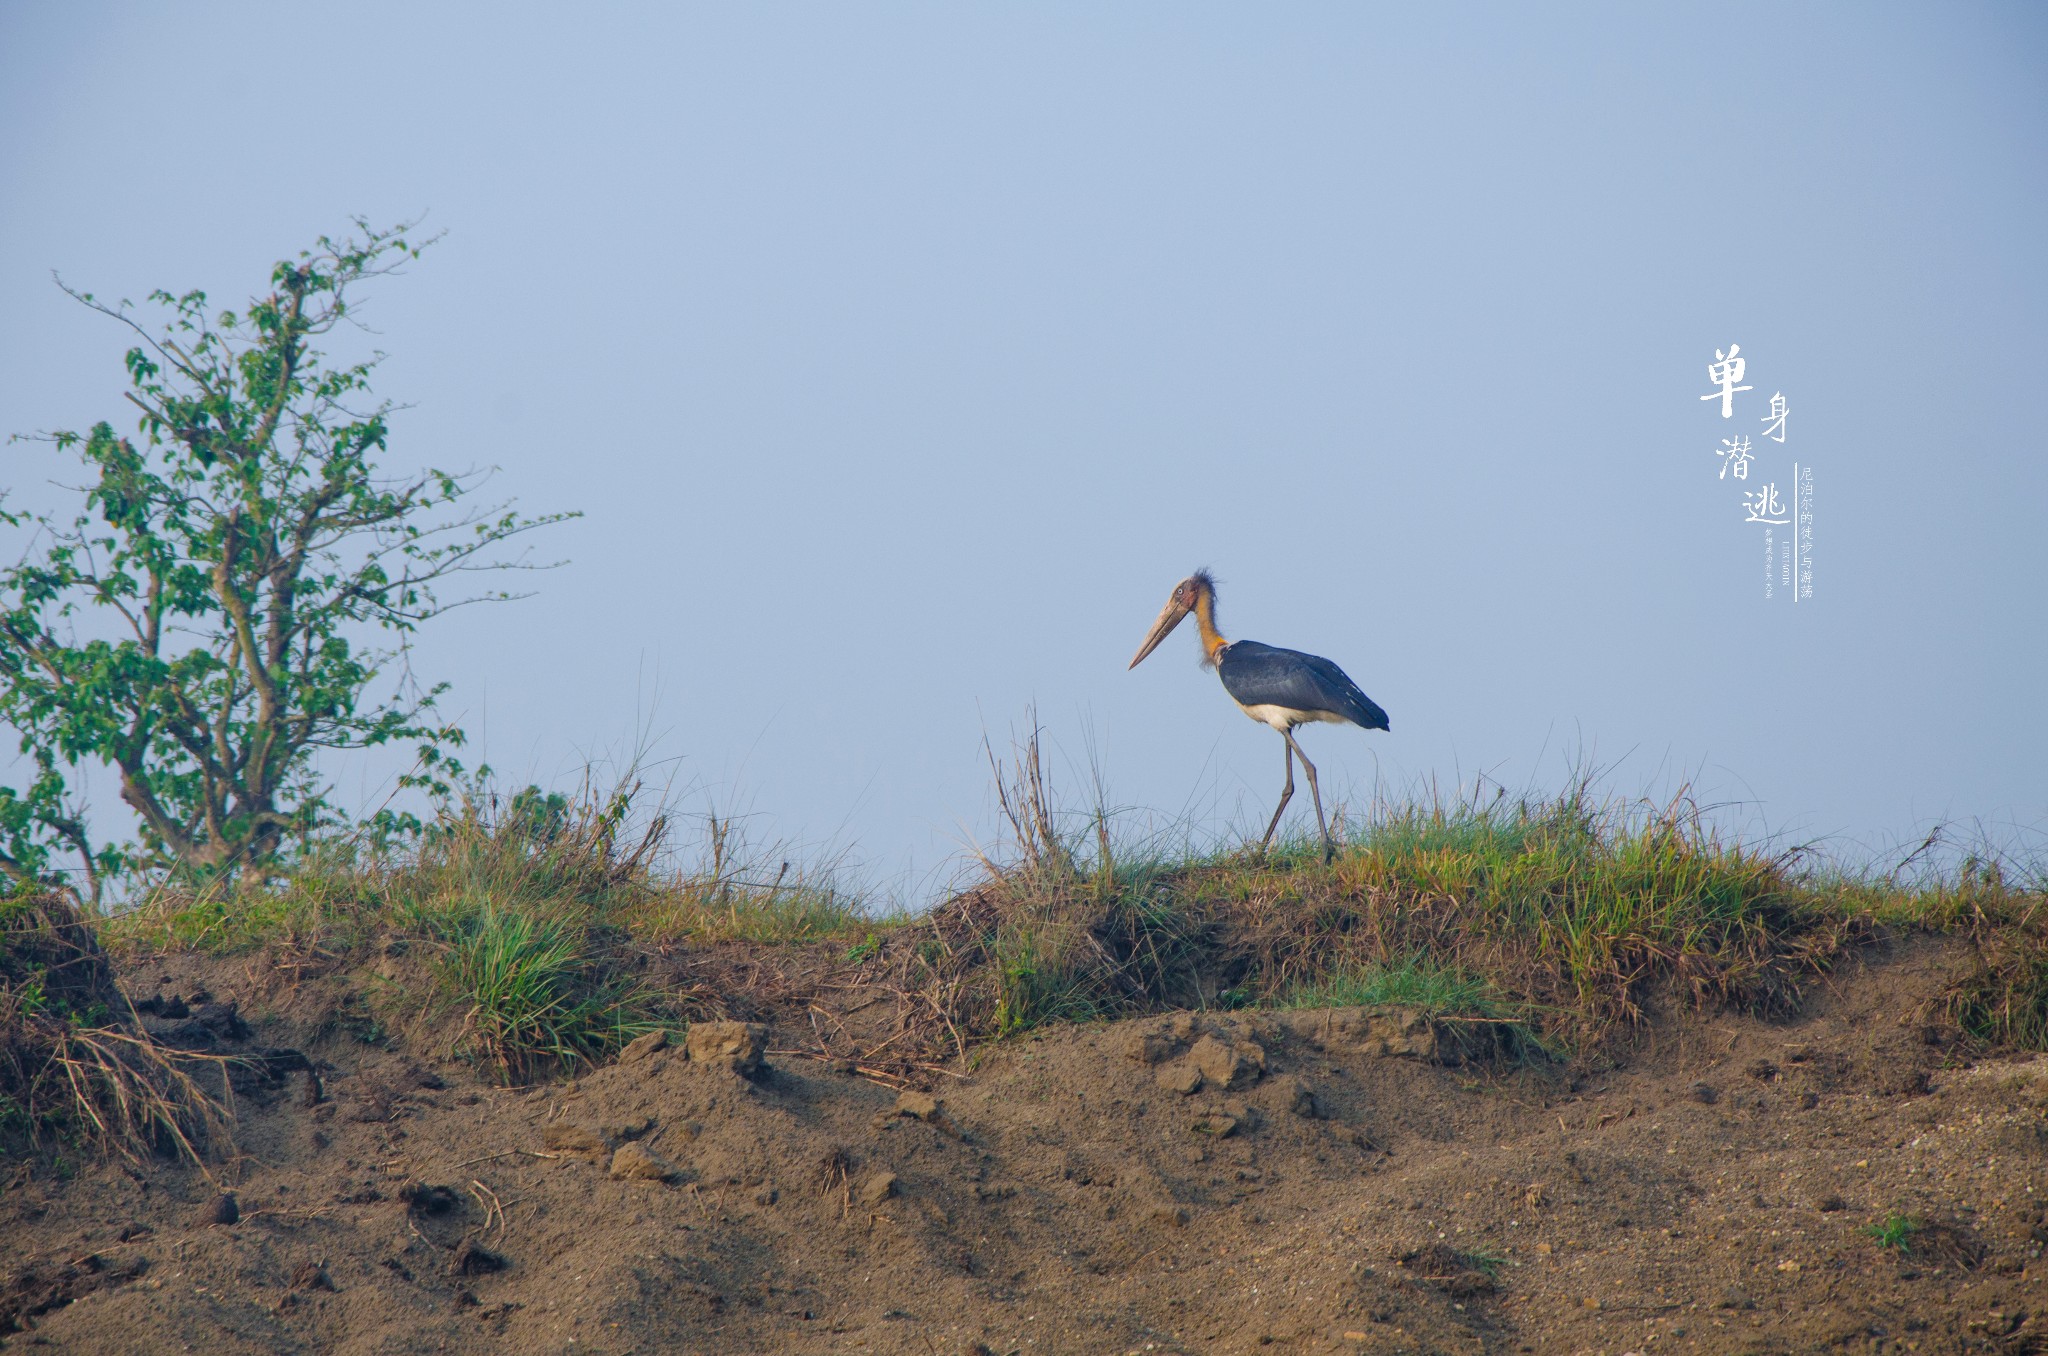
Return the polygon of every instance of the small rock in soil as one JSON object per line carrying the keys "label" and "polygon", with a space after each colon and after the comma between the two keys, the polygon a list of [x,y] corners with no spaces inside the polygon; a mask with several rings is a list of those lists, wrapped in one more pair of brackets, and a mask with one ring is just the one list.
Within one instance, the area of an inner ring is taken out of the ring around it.
{"label": "small rock in soil", "polygon": [[703,1067],[725,1069],[738,1074],[750,1074],[759,1067],[766,1043],[767,1027],[758,1023],[724,1022],[698,1022],[690,1026],[687,1038],[687,1048],[691,1063]]}
{"label": "small rock in soil", "polygon": [[1187,1210],[1171,1202],[1160,1202],[1151,1208],[1151,1218],[1156,1222],[1171,1228],[1185,1227],[1189,1222],[1190,1217]]}
{"label": "small rock in soil", "polygon": [[942,1102],[928,1093],[907,1089],[899,1095],[894,1111],[894,1115],[912,1117],[923,1121],[956,1139],[965,1139],[965,1134],[947,1113]]}
{"label": "small rock in soil", "polygon": [[658,1029],[646,1033],[630,1042],[620,1050],[617,1061],[621,1065],[631,1065],[648,1059],[656,1053],[666,1048],[668,1041],[667,1030]]}
{"label": "small rock in soil", "polygon": [[1840,1195],[1833,1193],[1826,1193],[1816,1198],[1814,1202],[1814,1208],[1821,1212],[1833,1212],[1840,1211],[1846,1208],[1846,1203]]}
{"label": "small rock in soil", "polygon": [[191,1020],[203,1026],[224,1040],[238,1041],[247,1040],[251,1033],[250,1028],[238,1015],[238,1002],[232,1001],[223,1003],[197,1002],[195,997],[195,1005],[192,1009]]}
{"label": "small rock in soil", "polygon": [[874,1207],[898,1193],[899,1182],[897,1175],[888,1171],[878,1171],[864,1179],[857,1193],[861,1203]]}
{"label": "small rock in soil", "polygon": [[508,1258],[483,1246],[472,1239],[465,1239],[456,1249],[450,1261],[450,1273],[457,1276],[472,1276],[497,1272],[506,1269],[509,1264]]}
{"label": "small rock in soil", "polygon": [[295,1270],[290,1283],[292,1290],[312,1290],[335,1291],[336,1287],[320,1262],[310,1260],[303,1263]]}
{"label": "small rock in soil", "polygon": [[1305,1080],[1295,1075],[1282,1075],[1272,1080],[1264,1097],[1265,1104],[1298,1116],[1309,1118],[1316,1117],[1318,1108],[1314,1095]]}
{"label": "small rock in soil", "polygon": [[605,1143],[619,1143],[640,1139],[649,1134],[655,1128],[656,1118],[652,1113],[643,1113],[632,1117],[599,1125],[597,1133]]}
{"label": "small rock in soil", "polygon": [[1203,1072],[1191,1060],[1183,1059],[1160,1067],[1154,1078],[1162,1088],[1185,1095],[1191,1095],[1200,1089],[1203,1083]]}
{"label": "small rock in soil", "polygon": [[461,1205],[461,1200],[454,1188],[444,1185],[431,1185],[418,1179],[411,1179],[404,1183],[398,1191],[398,1198],[406,1204],[410,1213],[423,1217],[446,1215],[457,1211]]}
{"label": "small rock in soil", "polygon": [[1710,1084],[1703,1082],[1696,1082],[1690,1088],[1688,1094],[1693,1101],[1706,1105],[1711,1105],[1718,1101],[1718,1091]]}
{"label": "small rock in soil", "polygon": [[1410,1008],[1333,1009],[1280,1013],[1279,1020],[1300,1037],[1325,1049],[1352,1050],[1367,1054],[1433,1061],[1458,1062],[1449,1050],[1439,1050],[1437,1026],[1423,1012]]}
{"label": "small rock in soil", "polygon": [[589,1127],[571,1122],[552,1122],[542,1128],[542,1149],[596,1161],[604,1155],[609,1146],[600,1134]]}
{"label": "small rock in soil", "polygon": [[1190,1050],[1189,1059],[1201,1072],[1204,1079],[1209,1085],[1219,1088],[1228,1088],[1253,1082],[1263,1074],[1266,1062],[1264,1050],[1254,1042],[1248,1040],[1232,1041],[1205,1034]]}
{"label": "small rock in soil", "polygon": [[615,1179],[658,1182],[671,1180],[676,1174],[675,1166],[640,1143],[627,1143],[619,1148],[612,1157],[608,1175]]}
{"label": "small rock in soil", "polygon": [[236,1195],[232,1191],[221,1194],[206,1206],[203,1213],[203,1222],[207,1224],[220,1225],[233,1225],[240,1220],[240,1210]]}
{"label": "small rock in soil", "polygon": [[1172,1057],[1178,1043],[1163,1031],[1140,1031],[1132,1034],[1127,1046],[1127,1054],[1135,1062],[1145,1065],[1156,1065]]}
{"label": "small rock in soil", "polygon": [[[1416,1249],[1396,1249],[1394,1254],[1397,1264],[1406,1269],[1419,1280],[1436,1285],[1453,1299],[1465,1299],[1493,1293],[1497,1287],[1494,1277],[1487,1271],[1475,1265],[1470,1257],[1441,1242],[1435,1242]],[[1597,1301],[1588,1301],[1589,1307],[1597,1307]]]}
{"label": "small rock in soil", "polygon": [[895,1106],[895,1114],[927,1120],[939,1113],[940,1102],[931,1093],[914,1090],[905,1090],[900,1093]]}
{"label": "small rock in soil", "polygon": [[1238,1019],[1238,1030],[1246,1037],[1262,1045],[1272,1045],[1279,1042],[1287,1029],[1271,1014],[1254,1010],[1244,1014]]}

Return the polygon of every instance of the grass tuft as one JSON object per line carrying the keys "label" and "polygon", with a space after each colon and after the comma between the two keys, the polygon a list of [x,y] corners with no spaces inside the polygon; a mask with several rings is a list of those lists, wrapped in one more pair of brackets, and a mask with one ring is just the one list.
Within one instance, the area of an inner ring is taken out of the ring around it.
{"label": "grass tuft", "polygon": [[1994,1047],[2048,1051],[2048,893],[2006,891],[2002,873],[1972,862],[1977,888],[1967,910],[1956,922],[1974,941],[1976,965],[1948,987],[1941,1001],[1941,1016],[1975,1040]]}
{"label": "grass tuft", "polygon": [[454,1047],[508,1084],[527,1083],[540,1074],[570,1071],[581,1063],[602,1058],[640,1034],[658,1026],[649,997],[629,980],[608,974],[569,923],[528,913],[484,908],[460,927],[441,966],[441,976],[453,1001],[467,1007]]}
{"label": "grass tuft", "polygon": [[1415,1008],[1426,1015],[1498,1019],[1506,1015],[1502,1004],[1490,981],[1424,956],[1406,956],[1393,963],[1373,962],[1357,967],[1340,969],[1315,979],[1298,982],[1277,997],[1276,1006],[1287,1008],[1316,1008],[1360,1006],[1399,1006]]}
{"label": "grass tuft", "polygon": [[123,950],[191,949],[221,956],[263,952],[273,972],[304,975],[344,970],[400,942],[437,960],[440,1005],[450,1017],[444,1044],[510,1083],[569,1072],[676,1014],[641,976],[652,955],[721,944],[796,946],[817,942],[856,943],[878,923],[825,872],[807,872],[772,854],[751,852],[729,819],[707,820],[704,850],[690,869],[671,868],[673,816],[631,779],[612,789],[562,797],[530,787],[509,796],[479,786],[416,836],[396,845],[350,836],[316,844],[268,880],[246,879],[206,894],[162,892],[136,910],[102,921],[110,945]]}
{"label": "grass tuft", "polygon": [[1227,1008],[1258,1005],[1397,1005],[1511,1028],[1499,1050],[1585,1051],[1646,1021],[1657,1006],[1686,1005],[1785,1016],[1846,949],[1886,928],[1970,929],[1987,960],[1952,996],[1955,1023],[1991,1042],[2048,1048],[2048,947],[2042,946],[2041,896],[1982,870],[1908,885],[1805,868],[1798,854],[1769,851],[1723,836],[1688,797],[1657,804],[1599,799],[1584,779],[1554,797],[1391,805],[1347,831],[1333,862],[1323,862],[1318,843],[1296,838],[1267,852],[1223,851],[1165,856],[1116,844],[1104,808],[1067,816],[1051,807],[1035,731],[997,773],[1000,804],[1012,829],[1008,855],[984,857],[985,877],[974,887],[886,937],[866,968],[902,995],[897,1018],[912,1047],[957,1050],[1043,1025],[1171,1008]]}
{"label": "grass tuft", "polygon": [[1926,1221],[1914,1216],[1894,1213],[1877,1223],[1867,1226],[1864,1232],[1875,1240],[1879,1248],[1910,1254],[1912,1239],[1926,1228]]}

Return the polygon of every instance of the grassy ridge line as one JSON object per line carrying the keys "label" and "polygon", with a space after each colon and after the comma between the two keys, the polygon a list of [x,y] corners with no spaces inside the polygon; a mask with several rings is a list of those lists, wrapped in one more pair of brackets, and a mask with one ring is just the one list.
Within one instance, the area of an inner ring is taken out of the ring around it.
{"label": "grassy ridge line", "polygon": [[318,845],[272,881],[195,895],[166,890],[139,909],[103,920],[102,935],[116,953],[179,949],[225,954],[289,952],[301,969],[345,968],[353,957],[380,947],[417,948],[430,957],[438,1013],[459,1019],[452,1047],[509,1084],[564,1074],[675,1018],[668,1001],[637,976],[636,953],[647,945],[784,944],[845,935],[873,922],[857,901],[784,866],[765,884],[756,879],[759,863],[729,861],[729,824],[712,822],[712,869],[695,877],[664,876],[656,867],[669,827],[663,814],[629,830],[640,786],[572,799],[528,788],[501,803],[479,796],[435,824],[402,852],[376,851],[350,838]]}
{"label": "grassy ridge line", "polygon": [[1302,841],[1271,852],[1118,856],[1101,815],[1070,836],[1043,803],[1042,777],[1005,789],[1019,849],[972,888],[919,917],[880,918],[827,880],[741,858],[715,823],[709,869],[685,876],[656,869],[667,822],[659,815],[627,833],[636,787],[573,802],[526,791],[494,812],[472,804],[398,855],[328,844],[271,884],[212,897],[165,896],[102,927],[116,949],[283,950],[330,966],[399,937],[430,958],[441,1010],[459,1018],[456,1048],[508,1082],[564,1073],[677,1016],[674,997],[643,978],[647,953],[735,944],[770,948],[809,944],[898,997],[898,1053],[925,1060],[1042,1025],[1161,1009],[1383,1001],[1521,1025],[1550,1048],[1586,1048],[1639,1021],[1660,997],[1781,1013],[1849,946],[1881,927],[1964,933],[1975,939],[1984,963],[1952,992],[1943,1018],[1984,1042],[2048,1049],[2048,926],[2040,888],[2010,885],[1999,867],[1974,863],[1951,877],[1909,883],[1820,872],[1720,837],[1686,801],[1654,809],[1596,800],[1583,783],[1552,799],[1399,806],[1350,831],[1333,863]]}

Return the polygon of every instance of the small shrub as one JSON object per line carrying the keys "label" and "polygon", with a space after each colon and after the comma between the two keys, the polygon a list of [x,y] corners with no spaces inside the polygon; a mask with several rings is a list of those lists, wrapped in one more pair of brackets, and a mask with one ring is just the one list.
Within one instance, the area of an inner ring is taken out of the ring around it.
{"label": "small shrub", "polygon": [[1947,988],[1940,1002],[1941,1016],[1970,1036],[1991,1046],[2048,1052],[2048,920],[2038,902],[2028,915],[2001,926],[1975,925],[1977,965]]}
{"label": "small shrub", "polygon": [[1912,1252],[1912,1239],[1926,1228],[1925,1221],[1915,1216],[1893,1213],[1878,1223],[1866,1226],[1865,1233],[1876,1241],[1880,1248],[1897,1251],[1903,1254]]}
{"label": "small shrub", "polygon": [[1931,1219],[1894,1213],[1881,1222],[1867,1227],[1865,1231],[1883,1249],[1911,1256],[1924,1263],[1973,1271],[1983,1265],[1990,1250],[1980,1237],[1966,1225],[1954,1219]]}
{"label": "small shrub", "polygon": [[565,1071],[610,1053],[654,1026],[647,1000],[630,981],[608,974],[604,965],[587,953],[582,935],[565,922],[531,913],[486,907],[458,932],[442,965],[443,980],[458,1003],[467,1005],[456,1048],[509,1083],[527,1082],[536,1074]]}
{"label": "small shrub", "polygon": [[1481,1249],[1476,1249],[1464,1252],[1465,1261],[1474,1269],[1497,1281],[1507,1263],[1505,1255]]}

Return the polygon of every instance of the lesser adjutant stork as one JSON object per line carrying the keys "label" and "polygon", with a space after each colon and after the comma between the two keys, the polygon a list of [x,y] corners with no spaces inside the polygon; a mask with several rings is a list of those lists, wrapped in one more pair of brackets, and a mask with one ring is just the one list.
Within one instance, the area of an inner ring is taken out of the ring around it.
{"label": "lesser adjutant stork", "polygon": [[1286,780],[1280,800],[1259,847],[1269,845],[1281,816],[1294,791],[1293,762],[1298,757],[1310,783],[1326,860],[1335,854],[1320,799],[1315,768],[1296,743],[1293,730],[1311,722],[1352,723],[1366,729],[1389,730],[1388,716],[1334,662],[1320,657],[1247,640],[1228,642],[1215,627],[1215,581],[1202,569],[1178,584],[1128,667],[1135,668],[1192,612],[1197,621],[1206,666],[1214,666],[1227,692],[1247,716],[1280,732],[1286,744]]}

